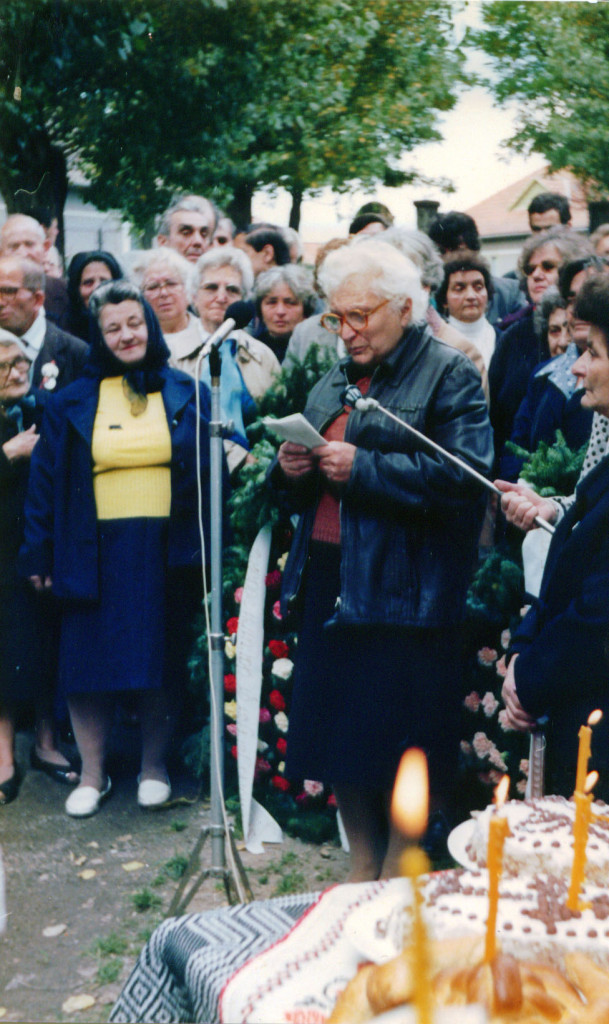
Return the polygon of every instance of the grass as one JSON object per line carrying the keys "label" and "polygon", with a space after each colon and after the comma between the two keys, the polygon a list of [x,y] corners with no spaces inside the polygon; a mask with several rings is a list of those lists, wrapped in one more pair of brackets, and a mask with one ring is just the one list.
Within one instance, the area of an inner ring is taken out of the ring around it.
{"label": "grass", "polygon": [[177,832],[182,832],[188,827],[188,823],[182,820],[175,820],[171,822],[170,827],[171,830]]}
{"label": "grass", "polygon": [[134,893],[132,897],[132,901],[135,908],[138,912],[144,912],[151,909],[156,909],[162,905],[162,898],[155,893],[153,893],[148,887]]}
{"label": "grass", "polygon": [[95,952],[103,956],[122,955],[127,951],[129,944],[127,939],[112,931],[108,936],[97,939],[94,949]]}
{"label": "grass", "polygon": [[97,972],[96,977],[97,983],[101,985],[113,983],[117,980],[121,972],[122,964],[119,960],[112,960],[101,965]]}
{"label": "grass", "polygon": [[296,868],[291,871],[282,875],[274,889],[273,895],[280,896],[304,891],[306,887],[306,883],[305,876]]}
{"label": "grass", "polygon": [[163,870],[169,877],[175,881],[179,880],[183,875],[188,865],[188,857],[177,854],[164,864]]}

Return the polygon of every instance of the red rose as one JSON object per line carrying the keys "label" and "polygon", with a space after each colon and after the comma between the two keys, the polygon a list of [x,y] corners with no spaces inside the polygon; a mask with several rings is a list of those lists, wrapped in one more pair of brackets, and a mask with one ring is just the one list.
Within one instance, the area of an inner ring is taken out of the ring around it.
{"label": "red rose", "polygon": [[271,721],[272,716],[267,708],[261,707],[259,713],[259,724],[265,724]]}
{"label": "red rose", "polygon": [[330,807],[337,807],[337,803],[335,795],[333,793],[328,796],[327,802],[327,806]]}
{"label": "red rose", "polygon": [[276,588],[280,586],[281,580],[281,573],[277,569],[266,575],[265,582],[267,588]]}
{"label": "red rose", "polygon": [[226,674],[224,677],[224,689],[225,693],[230,694],[235,694],[237,686],[236,676],[233,674]]}
{"label": "red rose", "polygon": [[282,694],[276,688],[270,692],[269,697],[269,702],[272,707],[277,711],[284,711],[286,706],[285,700]]}
{"label": "red rose", "polygon": [[236,634],[238,630],[239,621],[238,617],[232,617],[227,620],[226,626],[227,632],[230,636]]}
{"label": "red rose", "polygon": [[237,759],[238,755],[237,745],[233,745],[231,748],[231,756],[236,759]]}
{"label": "red rose", "polygon": [[271,767],[268,761],[260,756],[256,758],[255,765],[255,772],[262,772],[266,773],[270,771]]}
{"label": "red rose", "polygon": [[271,640],[268,645],[271,654],[276,658],[286,658],[289,654],[289,646],[284,641],[276,640]]}
{"label": "red rose", "polygon": [[282,776],[276,775],[272,777],[272,785],[279,790],[283,792],[287,792],[290,788],[290,782]]}
{"label": "red rose", "polygon": [[283,757],[287,753],[287,742],[282,736],[277,740],[276,747],[277,752]]}

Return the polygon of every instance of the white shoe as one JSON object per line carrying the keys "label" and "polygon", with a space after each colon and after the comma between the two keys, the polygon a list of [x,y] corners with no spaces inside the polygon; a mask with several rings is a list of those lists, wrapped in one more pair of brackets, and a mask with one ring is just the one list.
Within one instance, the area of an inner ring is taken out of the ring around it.
{"label": "white shoe", "polygon": [[100,791],[91,786],[78,786],[70,795],[66,801],[65,806],[66,811],[71,817],[81,818],[90,816],[96,813],[99,809],[101,804],[108,796],[111,790],[111,779],[107,777],[106,785],[103,791]]}
{"label": "white shoe", "polygon": [[158,808],[165,804],[171,797],[171,787],[168,780],[164,782],[157,780],[148,779],[140,781],[138,776],[138,785],[137,800],[140,807],[147,809],[153,809]]}

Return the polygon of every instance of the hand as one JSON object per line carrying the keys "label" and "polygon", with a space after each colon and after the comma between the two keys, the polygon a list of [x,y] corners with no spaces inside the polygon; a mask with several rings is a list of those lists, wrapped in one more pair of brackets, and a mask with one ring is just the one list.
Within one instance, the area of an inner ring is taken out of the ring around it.
{"label": "hand", "polygon": [[33,449],[39,438],[34,424],[28,429],[17,434],[2,445],[4,453],[10,463],[14,462],[20,459],[29,459]]}
{"label": "hand", "polygon": [[315,465],[315,461],[311,451],[304,446],[289,442],[284,442],[279,449],[278,454],[278,461],[281,468],[285,475],[289,478],[298,478],[311,472]]}
{"label": "hand", "polygon": [[512,483],[498,479],[493,482],[503,493],[501,500],[501,507],[508,521],[525,532],[538,527],[534,520],[537,515],[552,524],[557,518],[557,506],[551,501],[541,497],[531,488],[524,484],[518,483]]}
{"label": "hand", "polygon": [[344,483],[348,481],[351,474],[352,466],[356,451],[356,446],[345,442],[332,441],[327,444],[313,449],[313,454],[319,459],[319,468],[329,481],[336,483]]}
{"label": "hand", "polygon": [[511,660],[509,664],[507,673],[505,677],[502,689],[502,698],[506,707],[508,723],[513,729],[524,732],[532,730],[536,725],[536,719],[527,713],[522,706],[518,698],[516,691],[514,668],[518,656],[516,655]]}
{"label": "hand", "polygon": [[35,575],[29,577],[29,581],[37,592],[45,591],[51,589],[52,585],[52,579],[50,575],[43,576]]}

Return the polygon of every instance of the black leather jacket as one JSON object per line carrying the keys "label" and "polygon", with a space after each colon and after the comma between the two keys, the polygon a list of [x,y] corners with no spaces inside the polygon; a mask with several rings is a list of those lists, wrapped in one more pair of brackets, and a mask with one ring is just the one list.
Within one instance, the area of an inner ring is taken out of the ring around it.
{"label": "black leather jacket", "polygon": [[[461,622],[485,503],[484,489],[452,463],[422,449],[410,433],[377,410],[364,412],[352,411],[348,417],[344,440],[357,447],[349,481],[342,487],[340,512],[341,532],[341,590],[335,619],[345,623],[386,623],[414,627],[440,627]],[[427,326],[409,327],[399,344],[374,371],[368,395],[485,475],[490,471],[493,457],[492,435],[478,371],[464,355],[434,338]],[[319,474],[313,473],[291,491],[300,500],[302,512],[284,574],[282,601],[284,613],[296,597],[303,575],[319,490]],[[362,373],[348,358],[336,364],[311,391],[305,411],[306,418],[321,432],[342,412],[342,389]]]}

